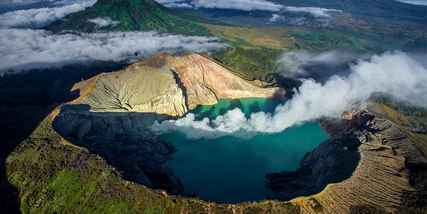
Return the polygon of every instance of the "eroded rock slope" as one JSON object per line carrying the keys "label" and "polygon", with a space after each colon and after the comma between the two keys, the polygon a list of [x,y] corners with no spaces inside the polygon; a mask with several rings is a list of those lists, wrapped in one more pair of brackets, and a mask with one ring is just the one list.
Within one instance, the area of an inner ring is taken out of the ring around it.
{"label": "eroded rock slope", "polygon": [[161,114],[172,116],[182,116],[188,111],[199,105],[213,105],[220,99],[234,99],[254,97],[272,97],[280,91],[276,88],[260,88],[247,81],[242,79],[235,75],[230,71],[206,57],[196,54],[192,54],[180,56],[172,56],[167,54],[163,54],[153,58],[136,63],[121,71],[110,73],[106,73],[87,81],[78,84],[75,89],[82,90],[85,95],[78,103],[90,105],[91,111],[102,112],[141,112]]}
{"label": "eroded rock slope", "polygon": [[[362,111],[348,121],[324,121],[323,125],[331,134],[332,138],[307,155],[301,163],[301,167],[297,171],[276,173],[268,175],[269,185],[276,193],[284,199],[290,199],[297,196],[314,194],[320,191],[320,193],[310,197],[293,199],[293,202],[300,205],[304,213],[315,213],[320,211],[324,213],[357,213],[361,211],[372,212],[401,212],[425,204],[425,174],[421,173],[427,171],[427,160],[408,133],[398,125],[372,111],[368,112]],[[341,182],[337,182],[347,177],[349,177]]]}

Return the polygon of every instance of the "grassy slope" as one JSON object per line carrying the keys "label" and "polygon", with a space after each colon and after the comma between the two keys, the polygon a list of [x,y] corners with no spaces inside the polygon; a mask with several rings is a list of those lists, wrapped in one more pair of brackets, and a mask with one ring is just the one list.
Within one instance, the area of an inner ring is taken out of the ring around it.
{"label": "grassy slope", "polygon": [[90,153],[86,150],[67,143],[54,131],[51,125],[53,116],[48,116],[40,125],[29,138],[25,140],[7,160],[7,172],[10,182],[17,187],[20,193],[20,208],[23,213],[151,213],[232,213],[235,211],[249,213],[297,213],[299,208],[289,203],[268,201],[255,203],[247,203],[235,206],[221,205],[206,202],[196,199],[188,199],[170,196],[162,192],[150,190],[143,186],[123,180],[118,173],[99,157]]}
{"label": "grassy slope", "polygon": [[257,79],[269,81],[270,75],[276,71],[277,66],[276,59],[285,51],[296,49],[295,39],[290,36],[288,31],[284,28],[253,28],[215,25],[204,25],[209,29],[210,33],[227,41],[230,46],[228,48],[220,50],[214,53],[212,57],[224,65],[228,67],[244,79],[253,80]]}
{"label": "grassy slope", "polygon": [[68,30],[73,30],[87,32],[94,32],[100,29],[95,24],[88,22],[88,20],[100,17],[108,17],[115,21],[119,21],[120,22],[116,25],[103,28],[101,30],[111,31],[115,30],[122,31],[144,31],[153,30],[161,32],[169,32],[190,35],[207,35],[207,30],[201,25],[195,22],[185,19],[166,8],[151,0],[99,0],[94,6],[80,12],[69,15],[66,19],[57,22],[48,27],[50,29],[55,31]]}
{"label": "grassy slope", "polygon": [[258,79],[270,82],[278,67],[277,60],[283,52],[302,50],[317,52],[332,50],[344,50],[359,53],[382,53],[388,50],[414,50],[427,48],[427,34],[419,37],[400,35],[402,36],[384,36],[383,33],[376,33],[369,31],[361,31],[330,29],[314,29],[298,27],[290,27],[286,28],[282,27],[266,28],[252,27],[254,28],[211,25],[206,25],[210,33],[218,37],[222,38],[230,44],[229,48],[221,50],[213,54],[214,58],[234,71],[243,78],[250,80]]}
{"label": "grassy slope", "polygon": [[213,25],[205,25],[213,35],[222,38],[230,44],[229,48],[221,50],[213,54],[214,58],[234,71],[243,78],[251,80],[258,79],[267,81],[271,81],[271,75],[274,74],[277,68],[277,59],[283,52],[299,50],[318,51],[324,51],[338,49],[342,49],[357,52],[380,52],[384,50],[397,49],[405,45],[404,40],[399,43],[390,41],[384,42],[384,38],[376,34],[372,35],[367,32],[359,33],[350,31],[327,29],[313,29],[297,27],[271,27],[267,28],[255,27],[244,27]]}

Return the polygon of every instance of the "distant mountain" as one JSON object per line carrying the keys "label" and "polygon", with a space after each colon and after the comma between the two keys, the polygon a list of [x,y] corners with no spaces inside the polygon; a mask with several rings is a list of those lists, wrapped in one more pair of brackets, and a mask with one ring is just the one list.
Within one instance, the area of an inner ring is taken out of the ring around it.
{"label": "distant mountain", "polygon": [[72,14],[62,20],[56,22],[48,27],[49,30],[58,31],[70,30],[86,32],[109,31],[115,30],[124,31],[142,31],[155,30],[161,32],[167,32],[184,34],[189,35],[207,35],[208,31],[203,26],[180,15],[152,0],[99,0],[94,6],[80,12]]}

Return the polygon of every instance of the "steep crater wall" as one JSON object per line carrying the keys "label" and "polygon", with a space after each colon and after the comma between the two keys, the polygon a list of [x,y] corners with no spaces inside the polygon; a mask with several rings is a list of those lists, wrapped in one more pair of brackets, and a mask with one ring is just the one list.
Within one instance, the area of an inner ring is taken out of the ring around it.
{"label": "steep crater wall", "polygon": [[[180,117],[200,105],[214,104],[220,99],[254,97],[271,97],[275,95],[277,88],[260,88],[236,76],[229,71],[205,57],[195,54],[176,57],[165,55],[161,55],[156,58],[136,63],[121,71],[103,74],[77,84],[73,89],[80,92],[79,98],[61,107],[53,123],[53,127],[62,137],[76,145],[84,147],[90,151],[104,157],[109,163],[120,171],[126,179],[154,188],[164,189],[170,193],[177,194],[182,192],[182,186],[165,164],[170,158],[175,149],[167,143],[160,140],[149,131],[154,121]],[[152,62],[157,60],[157,64]]]}
{"label": "steep crater wall", "polygon": [[[296,172],[288,172],[274,173],[267,176],[269,186],[280,198],[288,200],[299,195],[313,196],[294,199],[293,202],[301,205],[304,213],[315,213],[321,211],[325,213],[358,213],[363,210],[377,213],[402,211],[408,208],[425,207],[426,182],[422,178],[426,178],[424,173],[427,169],[427,160],[414,143],[409,134],[396,124],[370,110],[370,113],[363,111],[353,116],[352,120],[334,121],[323,121],[323,126],[331,133],[332,138],[307,155],[301,163],[301,167]],[[335,178],[344,178],[349,177],[341,182]]]}

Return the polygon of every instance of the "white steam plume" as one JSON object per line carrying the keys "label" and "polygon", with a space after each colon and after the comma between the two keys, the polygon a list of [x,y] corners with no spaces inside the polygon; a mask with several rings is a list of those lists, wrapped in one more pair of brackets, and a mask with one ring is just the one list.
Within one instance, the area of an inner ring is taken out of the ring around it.
{"label": "white steam plume", "polygon": [[352,72],[347,78],[334,76],[323,85],[312,80],[305,80],[292,99],[282,105],[278,106],[273,114],[261,112],[252,114],[248,119],[239,109],[232,110],[214,120],[204,119],[196,122],[194,114],[189,114],[182,119],[165,121],[161,123],[156,122],[151,129],[159,134],[174,131],[181,131],[189,138],[213,138],[233,134],[262,132],[263,133],[273,133],[280,132],[292,126],[326,117],[340,117],[344,111],[349,110],[353,104],[366,101],[374,93],[384,93],[391,94],[396,98],[417,106],[427,107],[427,69],[403,52],[394,52],[374,56],[369,60],[362,60],[351,67]]}

